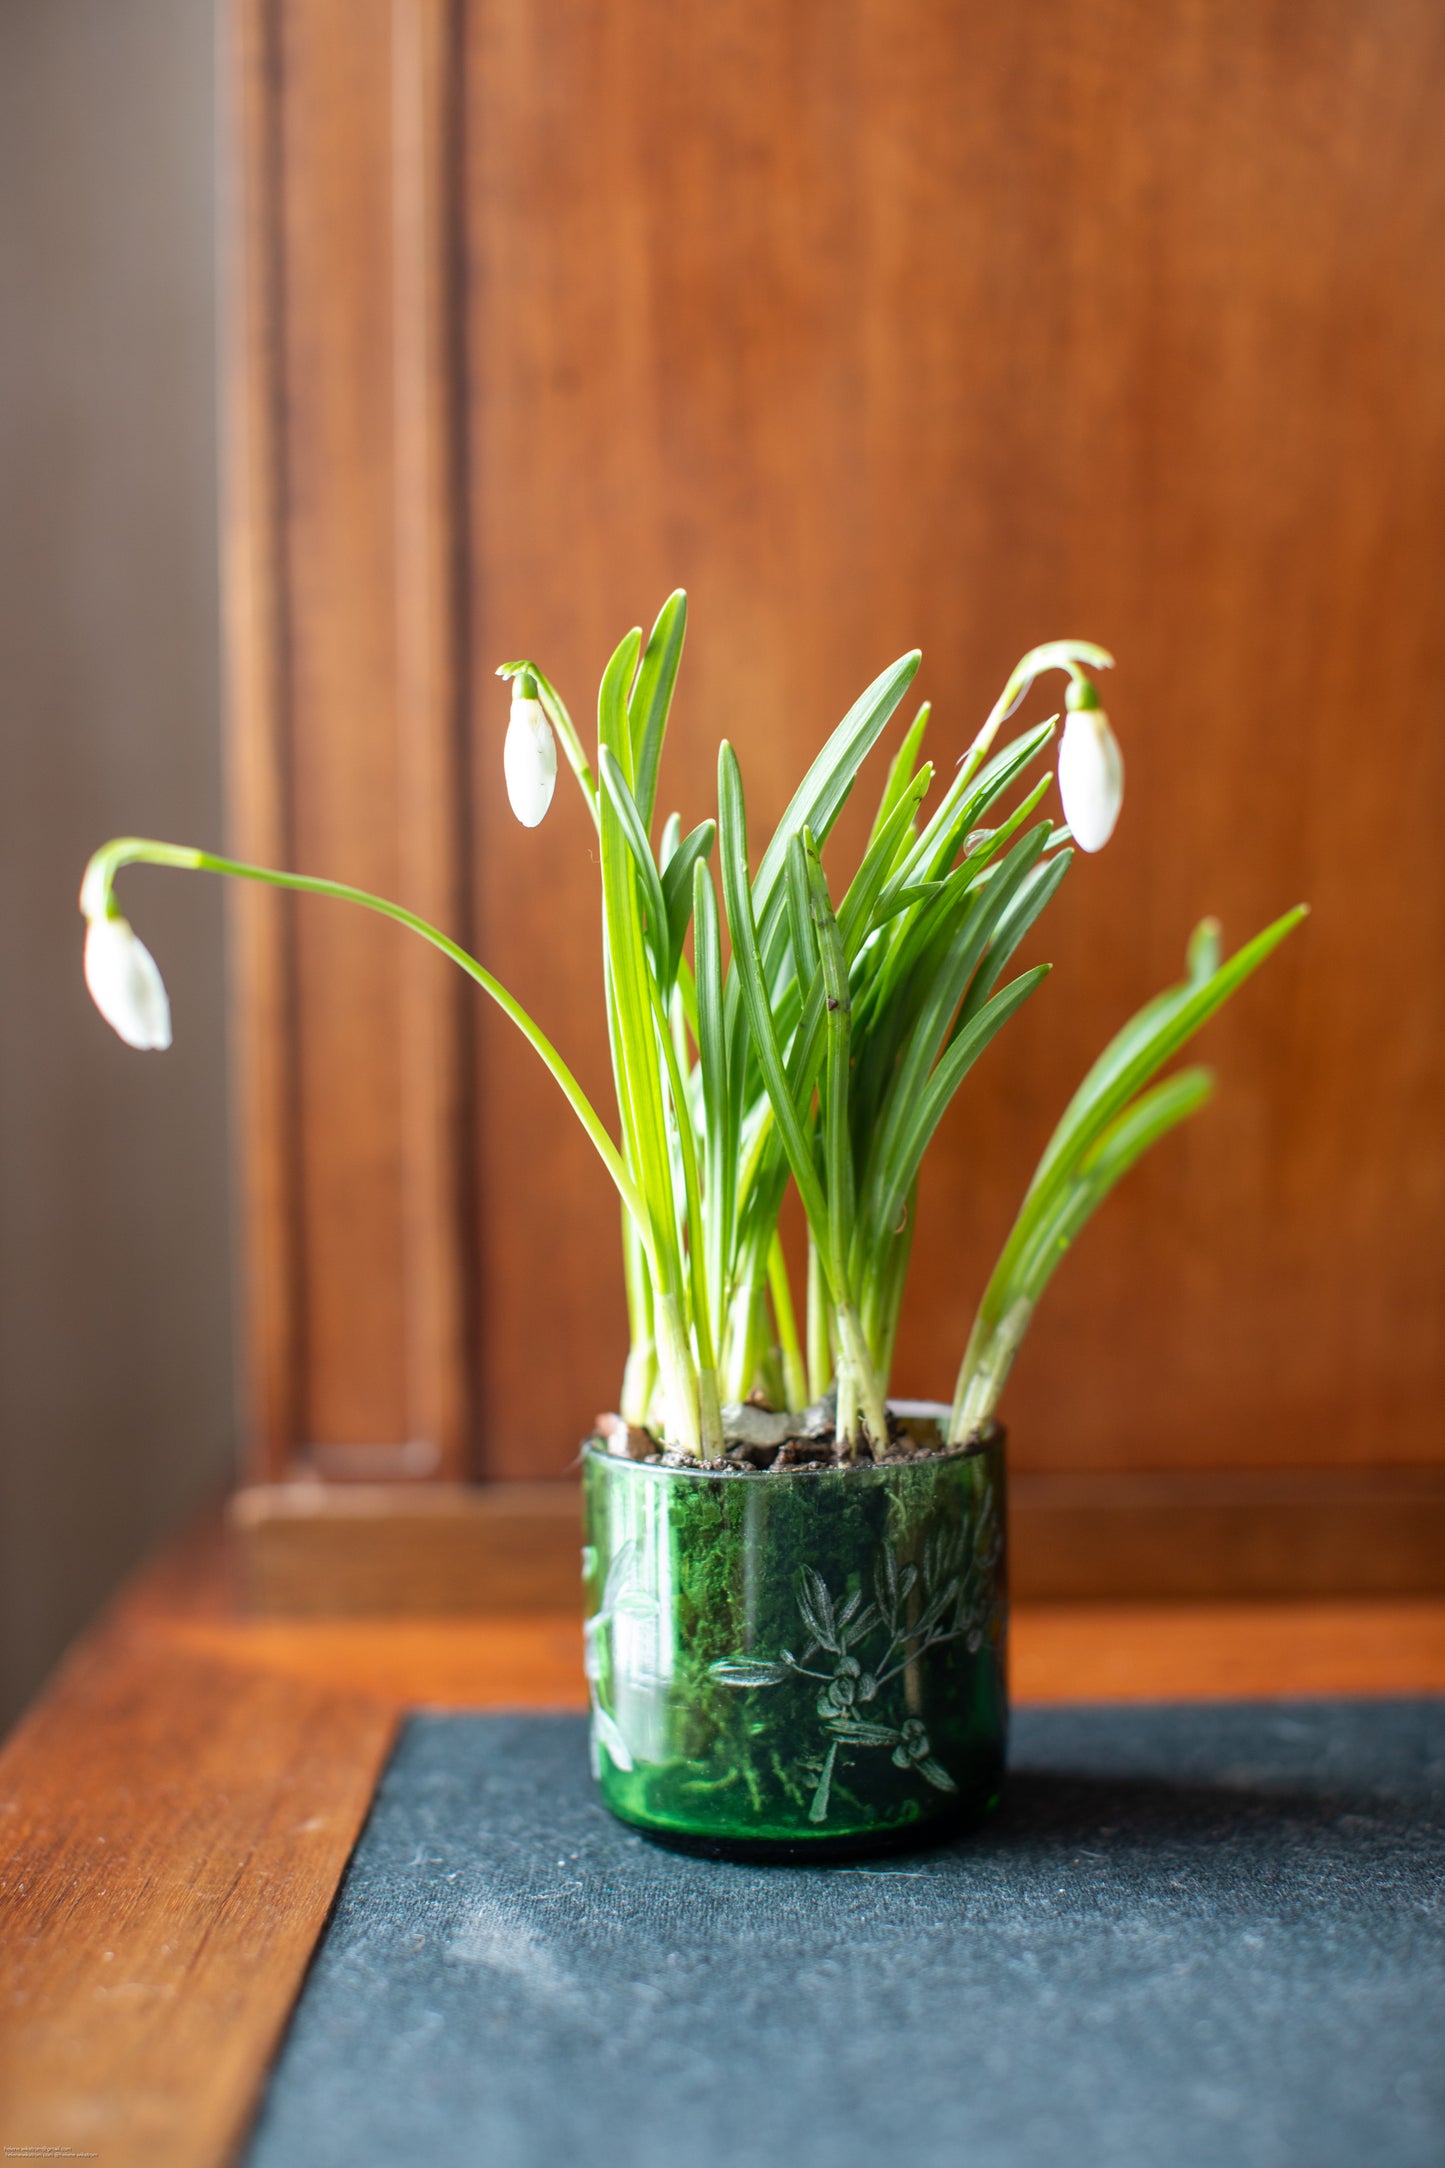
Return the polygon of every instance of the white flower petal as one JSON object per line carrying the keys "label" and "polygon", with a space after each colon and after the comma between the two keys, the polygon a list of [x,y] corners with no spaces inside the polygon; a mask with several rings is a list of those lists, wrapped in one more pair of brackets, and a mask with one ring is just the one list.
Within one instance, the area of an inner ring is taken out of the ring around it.
{"label": "white flower petal", "polygon": [[121,1038],[132,1047],[143,1050],[165,1050],[172,1042],[169,1002],[161,974],[149,952],[123,917],[98,917],[88,923],[83,964],[87,985],[97,1008]]}
{"label": "white flower petal", "polygon": [[1067,821],[1080,848],[1089,853],[1101,850],[1113,831],[1122,803],[1124,776],[1122,755],[1102,707],[1074,709],[1067,714],[1058,763],[1058,784]]}
{"label": "white flower petal", "polygon": [[557,769],[557,750],[552,730],[539,700],[514,696],[504,750],[504,771],[510,804],[517,819],[529,829],[538,826],[546,814],[554,792]]}

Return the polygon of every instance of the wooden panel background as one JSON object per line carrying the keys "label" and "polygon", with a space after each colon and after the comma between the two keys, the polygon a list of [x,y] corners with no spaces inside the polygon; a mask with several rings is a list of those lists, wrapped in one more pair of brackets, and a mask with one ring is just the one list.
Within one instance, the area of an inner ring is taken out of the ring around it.
{"label": "wooden panel background", "polygon": [[[512,824],[500,783],[502,658],[535,652],[583,719],[614,640],[684,583],[694,609],[662,795],[693,819],[711,806],[716,738],[736,740],[759,829],[848,701],[889,658],[920,644],[939,762],[952,762],[1023,648],[1062,631],[1104,640],[1120,658],[1107,698],[1128,758],[1129,796],[1116,841],[1076,869],[1035,944],[1059,969],[979,1070],[935,1146],[896,1381],[906,1393],[947,1393],[976,1294],[1053,1118],[1105,1035],[1178,966],[1188,928],[1212,908],[1235,939],[1301,896],[1313,920],[1204,1042],[1223,1086],[1208,1114],[1129,1181],[1050,1292],[1005,1405],[1020,1466],[1045,1472],[1438,1461],[1445,1289],[1441,853],[1445,491],[1445,18],[1430,0],[1147,6],[1142,1],[740,0],[705,8],[642,0],[233,0],[239,162],[232,461],[235,802],[240,839],[316,870],[386,886],[468,934],[607,1099],[591,834],[566,778],[539,834]],[[524,1049],[394,937],[323,906],[264,915],[245,922],[242,1016],[258,1473],[560,1474],[595,1408],[615,1396],[624,1332],[613,1202],[588,1148]]]}

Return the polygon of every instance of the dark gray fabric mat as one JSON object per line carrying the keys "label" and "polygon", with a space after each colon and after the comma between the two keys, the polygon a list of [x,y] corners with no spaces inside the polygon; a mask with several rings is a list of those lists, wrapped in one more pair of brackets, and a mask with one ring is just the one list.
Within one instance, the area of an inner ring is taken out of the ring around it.
{"label": "dark gray fabric mat", "polygon": [[1006,1805],[984,1832],[939,1852],[831,1868],[743,1867],[668,1854],[613,1823],[592,1798],[581,1718],[421,1716],[410,1722],[381,1786],[263,2105],[247,2168],[685,2168],[1336,2168],[1442,2168],[1445,2136],[1445,1701],[1029,1710],[1018,1715]]}

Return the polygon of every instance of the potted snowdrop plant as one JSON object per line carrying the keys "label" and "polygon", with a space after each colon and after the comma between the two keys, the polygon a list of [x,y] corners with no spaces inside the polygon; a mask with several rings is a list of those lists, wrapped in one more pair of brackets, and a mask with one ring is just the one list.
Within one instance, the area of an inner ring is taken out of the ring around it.
{"label": "potted snowdrop plant", "polygon": [[[477,958],[403,906],[347,885],[151,841],[120,838],[94,855],[82,884],[86,977],[100,1010],[131,1045],[169,1045],[169,1009],[159,970],[120,912],[115,877],[134,861],[204,870],[340,899],[395,920],[452,957],[528,1039],[586,1131],[619,1196],[630,1337],[617,1405],[584,1448],[586,1639],[594,1771],[611,1810],[660,1840],[728,1854],[821,1857],[931,1839],[986,1811],[1002,1780],[1007,1723],[1004,1435],[995,1411],[1048,1280],[1092,1213],[1140,1156],[1208,1098],[1206,1071],[1159,1072],[1300,920],[1292,909],[1226,960],[1213,921],[1195,929],[1182,977],[1123,1025],[1082,1080],[1046,1144],[966,1337],[950,1403],[894,1402],[888,1391],[925,1153],[943,1115],[988,1044],[1045,980],[1046,964],[1010,971],[1016,953],[1065,880],[1075,853],[1103,847],[1120,811],[1124,767],[1094,682],[1112,658],[1085,641],[1055,641],[1026,654],[936,796],[924,705],[901,733],[861,858],[845,880],[824,858],[837,816],[916,678],[917,652],[883,670],[824,743],[760,854],[751,848],[741,764],[726,741],[719,750],[717,814],[684,833],[675,814],[657,823],[660,765],[684,640],[687,599],[675,593],[647,637],[629,632],[601,677],[595,762],[558,693],[531,659],[503,666],[512,697],[502,765],[513,810],[528,828],[545,818],[563,752],[596,831],[603,905],[603,996],[617,1098],[614,1133],[541,1028]],[[1059,716],[1004,739],[1003,726],[1034,682],[1052,672],[1065,680],[1057,777],[1064,822],[1045,810],[1055,778],[1041,767]],[[807,1263],[796,1277],[778,1230],[790,1187],[807,1223]]]}

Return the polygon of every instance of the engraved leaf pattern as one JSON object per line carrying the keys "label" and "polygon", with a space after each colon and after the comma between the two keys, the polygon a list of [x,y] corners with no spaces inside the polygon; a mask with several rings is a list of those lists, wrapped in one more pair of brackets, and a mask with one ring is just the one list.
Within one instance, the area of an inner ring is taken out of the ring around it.
{"label": "engraved leaf pattern", "polygon": [[821,1575],[813,1567],[805,1565],[799,1570],[798,1601],[800,1611],[816,1646],[834,1652],[838,1651],[837,1627],[832,1599]]}
{"label": "engraved leaf pattern", "polygon": [[849,1647],[866,1636],[878,1622],[880,1616],[876,1603],[870,1603],[864,1610],[856,1615],[844,1635],[845,1646]]}
{"label": "engraved leaf pattern", "polygon": [[[715,1662],[709,1670],[720,1683],[740,1689],[775,1685],[789,1677],[817,1681],[816,1711],[828,1743],[823,1758],[800,1765],[814,1788],[808,1819],[817,1825],[827,1820],[840,1750],[888,1750],[891,1764],[944,1794],[958,1791],[953,1776],[933,1752],[926,1724],[911,1714],[892,1724],[869,1706],[892,1686],[900,1700],[903,1673],[930,1649],[959,1640],[974,1654],[995,1634],[999,1600],[997,1569],[1002,1553],[1002,1534],[991,1490],[984,1491],[971,1522],[934,1526],[924,1541],[921,1564],[899,1558],[890,1544],[881,1544],[872,1565],[872,1600],[865,1601],[862,1586],[836,1600],[818,1570],[802,1566],[795,1590],[798,1613],[808,1638],[801,1658],[785,1648],[775,1663],[740,1656]],[[873,1635],[884,1639],[867,1664],[855,1653]],[[911,1623],[906,1609],[915,1589],[920,1593]],[[829,1669],[813,1661],[821,1655],[835,1659]]]}
{"label": "engraved leaf pattern", "polygon": [[723,1659],[710,1666],[711,1675],[721,1683],[738,1688],[770,1686],[779,1683],[789,1676],[789,1666],[784,1662],[773,1663],[740,1659]]}

